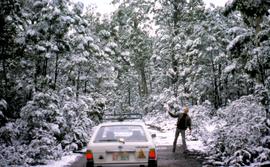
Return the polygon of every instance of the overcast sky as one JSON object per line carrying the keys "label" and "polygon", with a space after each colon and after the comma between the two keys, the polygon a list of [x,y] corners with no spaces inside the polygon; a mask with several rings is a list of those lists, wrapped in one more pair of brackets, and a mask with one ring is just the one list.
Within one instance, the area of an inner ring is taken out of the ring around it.
{"label": "overcast sky", "polygon": [[[104,14],[112,12],[114,8],[112,7],[114,6],[110,5],[111,0],[72,0],[76,2],[80,1],[84,3],[85,5],[86,6],[90,4],[96,4],[97,8],[97,11]],[[225,4],[228,0],[204,0],[207,5],[209,5],[209,3],[212,3],[216,5],[217,6],[224,6]]]}

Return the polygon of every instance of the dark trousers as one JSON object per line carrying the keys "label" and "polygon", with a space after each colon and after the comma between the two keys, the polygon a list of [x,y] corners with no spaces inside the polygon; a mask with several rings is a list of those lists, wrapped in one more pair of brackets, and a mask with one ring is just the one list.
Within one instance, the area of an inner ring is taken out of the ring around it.
{"label": "dark trousers", "polygon": [[182,141],[182,145],[185,152],[187,149],[185,138],[185,130],[184,129],[180,129],[176,128],[175,137],[173,144],[173,152],[175,152],[177,141],[177,140],[179,136],[179,132],[181,135]]}

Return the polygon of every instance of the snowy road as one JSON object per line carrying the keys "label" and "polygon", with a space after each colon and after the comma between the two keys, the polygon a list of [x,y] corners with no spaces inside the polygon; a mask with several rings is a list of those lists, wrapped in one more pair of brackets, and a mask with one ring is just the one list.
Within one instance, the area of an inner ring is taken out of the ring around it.
{"label": "snowy road", "polygon": [[[204,152],[206,149],[203,145],[201,141],[192,141],[188,139],[192,138],[188,135],[187,136],[187,144],[188,148],[192,152],[187,155],[182,154],[181,145],[181,137],[178,138],[178,146],[176,152],[177,153],[172,153],[172,143],[174,138],[175,128],[169,128],[171,127],[167,128],[172,130],[166,130],[165,132],[154,129],[153,128],[149,128],[150,133],[155,133],[157,137],[155,138],[154,142],[156,143],[158,154],[158,166],[161,167],[180,167],[178,166],[185,167],[201,167],[202,160],[198,157],[198,151],[200,151]],[[50,162],[50,164],[38,166],[41,167],[84,167],[86,163],[86,160],[84,156],[79,154],[73,154],[71,155],[63,157],[60,161],[58,161]]]}
{"label": "snowy road", "polygon": [[[202,165],[202,160],[197,158],[196,154],[192,153],[187,155],[183,154],[182,154],[180,150],[176,151],[176,153],[172,153],[172,147],[170,146],[159,146],[157,147],[158,153],[158,166],[161,167],[201,167]],[[84,156],[80,156],[74,163],[69,166],[72,167],[85,167],[86,161],[85,157]]]}
{"label": "snowy road", "polygon": [[[157,146],[158,158],[158,166],[161,167],[201,167],[202,165],[202,161],[198,156],[198,150],[202,151],[204,148],[201,142],[199,141],[187,141],[188,148],[192,151],[187,155],[182,153],[181,147],[181,138],[179,138],[178,142],[179,144],[175,153],[172,153],[172,144],[174,137],[174,131],[170,131],[163,133],[156,130],[151,130],[150,128],[151,133],[156,133],[157,135],[155,142]],[[84,167],[86,163],[86,160],[84,156],[79,156],[75,162],[70,165],[67,166],[71,167]]]}

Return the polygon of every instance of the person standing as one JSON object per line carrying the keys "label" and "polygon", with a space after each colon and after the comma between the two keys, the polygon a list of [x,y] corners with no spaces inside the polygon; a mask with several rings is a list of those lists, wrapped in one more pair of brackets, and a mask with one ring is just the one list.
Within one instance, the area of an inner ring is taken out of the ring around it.
{"label": "person standing", "polygon": [[186,131],[188,127],[191,135],[191,119],[188,114],[189,110],[188,107],[184,107],[183,110],[183,112],[181,113],[175,114],[177,113],[171,113],[169,110],[168,112],[170,116],[174,118],[178,118],[174,141],[173,144],[173,150],[171,151],[175,152],[177,141],[177,140],[179,136],[179,132],[181,135],[182,141],[184,152],[184,153],[187,152],[187,149],[185,137],[185,131]]}

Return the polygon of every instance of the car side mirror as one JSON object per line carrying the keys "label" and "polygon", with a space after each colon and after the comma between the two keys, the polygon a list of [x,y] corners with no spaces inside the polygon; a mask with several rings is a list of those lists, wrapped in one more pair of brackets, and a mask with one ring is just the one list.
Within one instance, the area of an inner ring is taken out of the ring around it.
{"label": "car side mirror", "polygon": [[156,134],[151,134],[152,139],[153,138],[156,138]]}

